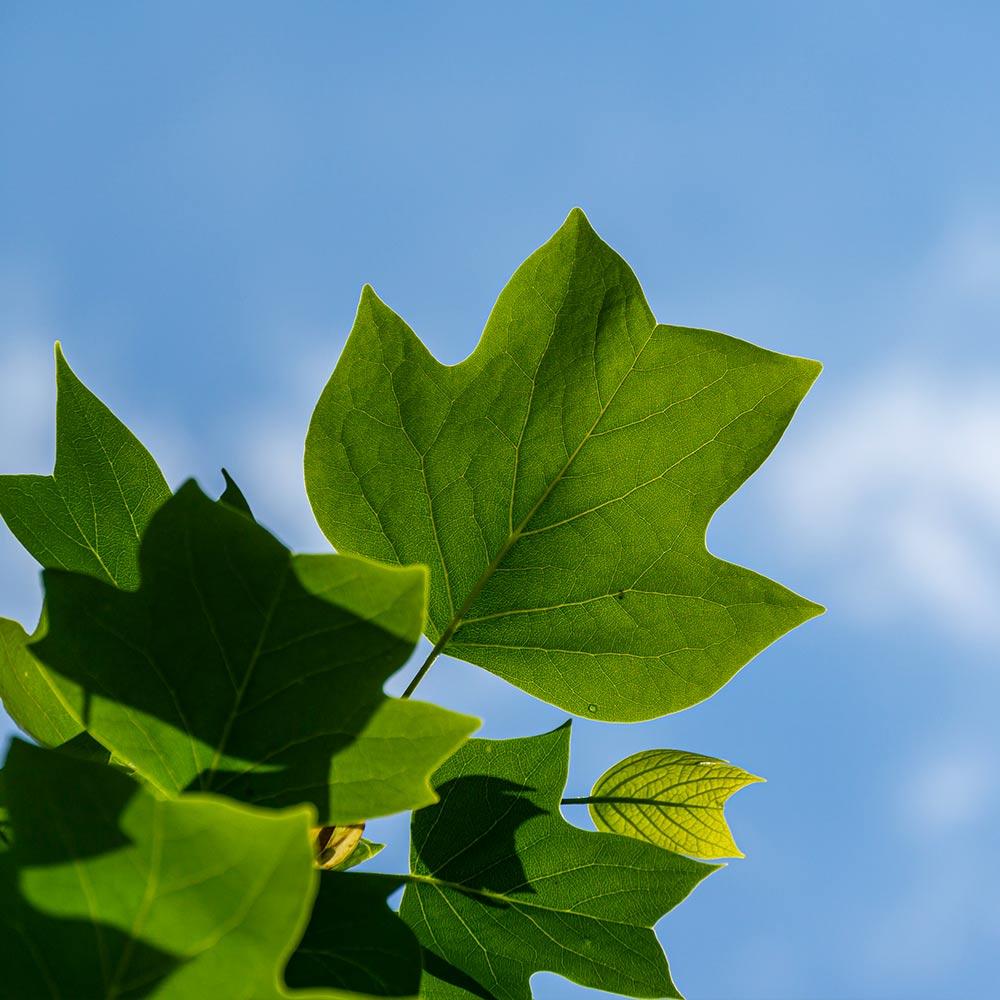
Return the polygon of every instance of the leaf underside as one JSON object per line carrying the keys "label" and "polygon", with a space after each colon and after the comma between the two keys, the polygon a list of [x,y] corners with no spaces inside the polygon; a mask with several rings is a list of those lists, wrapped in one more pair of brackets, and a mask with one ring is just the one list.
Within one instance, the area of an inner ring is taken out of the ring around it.
{"label": "leaf underside", "polygon": [[647,719],[683,709],[709,696],[767,644],[823,610],[770,580],[712,556],[705,547],[705,531],[714,512],[768,456],[821,367],[813,361],[777,354],[718,333],[656,324],[633,272],[575,209],[561,229],[520,267],[500,295],[474,353],[450,368],[437,362],[407,325],[366,287],[346,347],[312,417],[304,458],[307,489],[319,525],[337,548],[396,563],[422,562],[432,570],[427,634],[438,650],[484,667],[519,687],[576,714],[621,722]]}
{"label": "leaf underside", "polygon": [[442,801],[413,815],[410,874],[400,910],[428,955],[424,993],[433,997],[480,995],[499,1000],[530,999],[529,978],[536,971],[551,971],[586,986],[637,997],[677,997],[664,954],[651,928],[662,915],[682,900],[714,868],[627,837],[579,830],[560,817],[559,804],[568,768],[569,728],[565,726],[543,736],[506,740],[472,740],[442,766],[433,779]]}
{"label": "leaf underside", "polygon": [[[4,908],[0,912],[0,956],[4,971],[4,995],[21,1000],[46,997],[104,1000],[217,998],[221,1000],[334,1000],[358,997],[372,985],[376,995],[407,996],[416,992],[421,972],[419,948],[412,934],[386,904],[386,897],[399,886],[399,878],[331,873],[318,886],[307,833],[313,814],[306,806],[278,812],[238,805],[216,796],[194,795],[163,801],[117,770],[14,741],[4,772],[13,842],[0,856]],[[381,944],[377,956],[368,947],[375,936]]]}
{"label": "leaf underside", "polygon": [[25,548],[44,566],[88,574],[125,589],[133,589],[139,583],[138,541],[156,510],[170,495],[169,487],[152,456],[120,420],[74,374],[56,344],[57,411],[56,416],[56,459],[52,475],[0,475],[0,514]]}
{"label": "leaf underside", "polygon": [[[74,374],[57,343],[55,353],[56,375],[56,458],[52,475],[0,475],[0,515],[27,550],[42,566],[82,573],[129,590],[139,585],[138,543],[156,509],[170,496],[170,490],[155,460],[125,425]],[[25,732],[44,745],[56,746],[82,731],[81,721],[46,670],[29,651],[27,637],[19,624],[0,618],[0,696],[8,713]],[[45,632],[45,614],[31,639],[38,640]]]}
{"label": "leaf underside", "polygon": [[311,801],[323,823],[351,823],[434,801],[428,778],[433,769],[468,736],[476,721],[428,704],[386,698],[381,685],[410,656],[423,620],[426,578],[423,569],[384,567],[359,558],[334,555],[292,556],[276,539],[244,514],[208,499],[190,482],[159,509],[142,540],[140,589],[128,593],[83,575],[45,570],[48,633],[31,647],[84,718],[89,732],[156,787],[173,795],[185,790],[216,791],[246,802],[276,807]]}
{"label": "leaf underside", "polygon": [[[19,726],[50,751],[15,741],[0,781],[0,965],[11,996],[337,1000],[372,996],[440,1000],[531,1000],[530,977],[544,970],[593,988],[640,997],[680,997],[652,926],[716,867],[694,859],[741,856],[722,812],[729,795],[758,778],[724,761],[673,750],[646,750],[611,767],[586,798],[564,800],[570,727],[522,740],[467,740],[478,721],[425,703],[386,697],[382,684],[409,658],[423,629],[435,647],[416,680],[441,652],[480,665],[526,691],[578,715],[621,722],[655,718],[704,700],[775,639],[823,610],[774,582],[709,554],[704,539],[713,512],[766,460],[819,371],[817,362],[780,355],[718,333],[656,324],[633,272],[575,209],[560,230],[519,268],[498,299],[475,352],[456,366],[439,364],[405,323],[366,286],[348,343],[314,413],[306,443],[305,482],[319,525],[343,555],[293,555],[259,524],[230,474],[216,503],[189,481],[174,496],[146,448],[75,375],[56,345],[57,425],[53,474],[0,476],[0,516],[45,569],[46,603],[34,634],[0,618],[0,699]],[[365,819],[413,808],[410,874],[397,876],[350,872],[382,849],[361,837]],[[559,802],[587,804],[598,833],[563,820]],[[398,916],[386,899],[406,886]]]}
{"label": "leaf underside", "polygon": [[749,784],[764,780],[724,761],[678,750],[649,750],[632,755],[609,769],[596,782],[588,802],[591,816],[598,829],[634,837],[676,852],[699,858],[742,857],[724,817],[723,806],[732,794]]}

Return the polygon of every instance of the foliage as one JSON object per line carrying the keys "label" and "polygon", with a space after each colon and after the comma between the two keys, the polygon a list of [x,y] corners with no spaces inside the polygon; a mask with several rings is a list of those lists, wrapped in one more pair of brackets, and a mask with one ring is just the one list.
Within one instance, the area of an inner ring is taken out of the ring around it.
{"label": "foliage", "polygon": [[609,768],[596,782],[589,798],[573,800],[574,804],[587,804],[597,829],[630,836],[697,858],[742,857],[724,818],[723,806],[732,794],[749,784],[763,780],[725,761],[677,750],[647,750],[635,754]]}
{"label": "foliage", "polygon": [[713,867],[615,834],[586,832],[568,824],[559,814],[560,799],[567,776],[570,732],[568,723],[550,734],[513,740],[472,740],[434,775],[441,802],[415,814],[412,826],[411,871],[400,913],[413,928],[425,950],[476,981],[499,1000],[529,999],[528,977],[536,970],[552,970],[584,985],[639,997],[678,997],[652,926],[662,915],[686,897]]}
{"label": "foliage", "polygon": [[431,568],[431,597],[426,633],[440,651],[482,666],[523,689],[576,714],[614,721],[648,719],[688,707],[712,694],[762,648],[821,609],[771,581],[709,555],[703,538],[711,514],[769,454],[820,368],[815,362],[772,353],[719,333],[657,325],[631,270],[591,229],[582,212],[574,211],[556,235],[521,266],[498,298],[476,351],[461,364],[448,368],[435,361],[405,323],[366,288],[345,350],[313,416],[306,447],[306,484],[319,524],[335,547],[394,563],[423,563]]}
{"label": "foliage", "polygon": [[[172,493],[150,452],[74,374],[56,345],[57,455],[52,476],[0,476],[0,515],[43,568],[45,601],[31,636],[19,623],[0,619],[0,698],[33,745],[15,739],[0,777],[0,949],[11,998],[276,998],[411,997],[527,1000],[533,973],[548,970],[589,986],[637,997],[679,996],[653,925],[715,868],[699,859],[740,856],[721,811],[728,796],[757,778],[723,761],[675,750],[648,750],[610,767],[587,796],[564,798],[571,728],[509,740],[468,739],[478,721],[410,696],[441,653],[482,666],[527,692],[580,716],[626,722],[673,713],[709,696],[768,644],[822,609],[772,581],[709,554],[704,533],[714,510],[767,458],[820,366],[768,351],[717,333],[657,325],[628,266],[575,210],[557,234],[517,270],[493,309],[478,348],[461,365],[441,366],[397,315],[366,288],[345,350],[316,408],[306,441],[305,484],[319,524],[339,553],[294,555],[255,520],[250,503],[228,472],[218,501],[190,481]],[[395,875],[358,870],[382,849],[362,835],[366,819],[412,809],[411,870]],[[383,683],[410,660],[422,633],[434,644],[401,699],[385,695]],[[567,823],[560,807],[587,804],[597,833]],[[398,914],[386,901],[403,888]]]}

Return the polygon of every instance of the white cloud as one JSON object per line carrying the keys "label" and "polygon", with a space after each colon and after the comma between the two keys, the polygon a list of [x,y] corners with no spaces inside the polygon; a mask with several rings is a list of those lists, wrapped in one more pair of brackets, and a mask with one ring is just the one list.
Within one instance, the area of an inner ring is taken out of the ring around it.
{"label": "white cloud", "polygon": [[[972,832],[993,809],[996,801],[996,752],[992,746],[959,745],[956,749],[954,740],[929,740],[929,744],[938,749],[927,759],[917,758],[908,763],[906,777],[901,786],[898,814],[905,832],[914,839],[939,845],[943,839]],[[939,749],[951,744],[951,749]]]}
{"label": "white cloud", "polygon": [[813,434],[798,432],[788,443],[773,480],[772,502],[777,506],[796,551],[812,561],[819,560],[834,576],[838,604],[862,615],[910,614],[933,620],[953,634],[972,639],[991,639],[1000,633],[1000,376],[971,371],[947,373],[900,367],[875,377],[812,418]]}

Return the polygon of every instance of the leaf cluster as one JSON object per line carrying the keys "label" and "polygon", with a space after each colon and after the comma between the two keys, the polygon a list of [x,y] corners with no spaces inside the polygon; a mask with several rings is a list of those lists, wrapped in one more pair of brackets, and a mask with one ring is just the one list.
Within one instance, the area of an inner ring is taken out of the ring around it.
{"label": "leaf cluster", "polygon": [[[728,796],[757,778],[723,761],[669,748],[644,751],[610,767],[587,796],[565,797],[571,728],[506,740],[469,739],[479,720],[410,697],[441,654],[465,660],[572,714],[616,723],[657,718],[708,698],[763,648],[822,609],[770,580],[711,555],[704,542],[711,514],[770,454],[820,367],[716,333],[657,324],[630,269],[577,212],[518,269],[499,297],[476,350],[460,365],[440,365],[405,323],[366,286],[345,349],[315,409],[305,445],[305,484],[318,523],[336,551],[296,555],[255,520],[251,505],[229,473],[217,499],[190,480],[172,492],[150,452],[76,376],[56,345],[57,435],[53,474],[0,476],[0,517],[43,568],[44,603],[34,631],[0,619],[0,698],[29,741],[15,738],[0,776],[0,949],[6,997],[33,999],[425,997],[429,1000],[530,1000],[532,974],[548,970],[586,986],[634,997],[680,997],[653,926],[726,857],[741,856],[722,814]],[[355,870],[382,850],[363,835],[366,820],[411,810],[410,870],[395,875]],[[411,660],[424,635],[431,645],[402,698],[385,694],[385,681]],[[595,831],[569,823],[561,810],[587,804]]]}

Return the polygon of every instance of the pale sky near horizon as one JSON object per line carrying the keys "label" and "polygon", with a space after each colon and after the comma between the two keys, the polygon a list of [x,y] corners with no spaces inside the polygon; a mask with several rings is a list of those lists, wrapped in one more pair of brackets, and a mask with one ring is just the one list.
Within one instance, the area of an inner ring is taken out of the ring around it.
{"label": "pale sky near horizon", "polygon": [[[144,440],[175,485],[190,475],[218,490],[222,464],[235,474],[262,521],[298,550],[324,549],[301,486],[301,448],[310,411],[336,360],[366,280],[446,362],[469,354],[502,283],[576,204],[635,269],[660,321],[722,330],[773,349],[820,359],[827,367],[773,456],[711,524],[709,547],[826,605],[829,612],[769,648],[715,698],[683,714],[631,727],[576,722],[570,788],[580,795],[607,765],[636,750],[660,745],[725,757],[768,779],[735,797],[727,812],[746,857],[713,876],[658,926],[677,982],[690,1000],[933,1000],[990,995],[1000,943],[997,864],[1000,657],[1000,135],[994,122],[1000,88],[1000,9],[995,4],[888,2],[380,4],[7,3],[0,10],[0,473],[50,470],[53,432],[52,342],[59,338],[78,373]],[[564,716],[467,665],[442,660],[420,693],[483,716],[485,736],[527,735],[557,725]],[[37,568],[0,526],[0,613],[32,624],[40,606]],[[540,1000],[592,995],[551,975],[534,980]],[[388,820],[378,830],[394,842],[379,862],[405,865],[405,827]]]}

